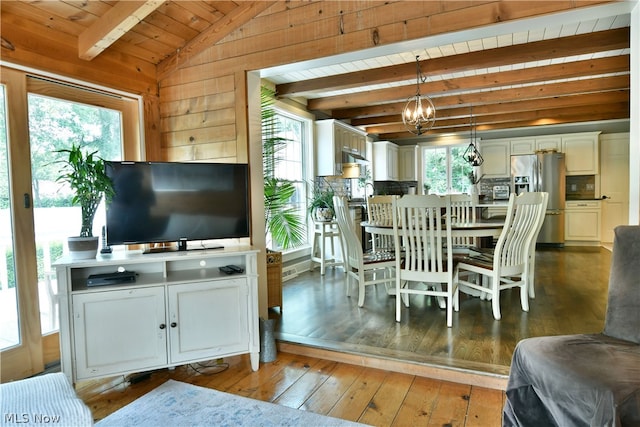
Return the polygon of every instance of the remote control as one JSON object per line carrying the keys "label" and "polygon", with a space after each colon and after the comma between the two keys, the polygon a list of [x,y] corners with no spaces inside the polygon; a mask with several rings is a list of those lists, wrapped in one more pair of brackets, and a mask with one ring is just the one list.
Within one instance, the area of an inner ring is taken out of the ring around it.
{"label": "remote control", "polygon": [[231,274],[235,273],[235,271],[227,266],[220,266],[219,269],[222,272],[226,274]]}
{"label": "remote control", "polygon": [[236,273],[243,273],[244,271],[244,269],[238,266],[234,265],[227,265],[226,267],[230,268],[231,269]]}

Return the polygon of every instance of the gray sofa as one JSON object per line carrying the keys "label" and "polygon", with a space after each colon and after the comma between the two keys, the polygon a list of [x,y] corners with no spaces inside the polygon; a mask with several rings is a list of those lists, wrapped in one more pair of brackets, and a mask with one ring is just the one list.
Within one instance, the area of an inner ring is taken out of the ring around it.
{"label": "gray sofa", "polygon": [[531,338],[519,341],[514,352],[506,393],[506,401],[503,413],[503,426],[640,426],[640,226],[620,226],[615,229],[615,238],[612,256],[605,326],[603,333]]}

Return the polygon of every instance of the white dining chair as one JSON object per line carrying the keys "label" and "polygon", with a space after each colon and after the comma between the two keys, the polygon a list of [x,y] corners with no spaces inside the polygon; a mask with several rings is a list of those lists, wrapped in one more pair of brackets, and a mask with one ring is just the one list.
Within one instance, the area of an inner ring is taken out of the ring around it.
{"label": "white dining chair", "polygon": [[535,267],[536,245],[537,239],[545,219],[546,214],[546,210],[548,202],[549,194],[545,192],[544,197],[543,206],[540,213],[532,241],[528,259],[529,264],[528,269],[528,292],[529,298],[534,299],[535,297]]}
{"label": "white dining chair", "polygon": [[[460,291],[472,294],[479,294],[481,298],[491,298],[493,315],[496,320],[501,319],[500,302],[500,291],[512,288],[520,287],[520,296],[522,311],[529,311],[529,291],[528,286],[530,275],[530,252],[536,248],[532,240],[539,230],[538,223],[544,216],[549,193],[535,192],[530,192],[517,195],[511,193],[504,225],[493,252],[486,251],[465,257],[456,265]],[[474,281],[462,279],[466,272],[477,273],[479,277]]]}
{"label": "white dining chair", "polygon": [[[472,223],[476,222],[477,195],[465,194],[450,194],[451,202],[451,208],[452,226],[457,224]],[[475,247],[479,246],[476,237],[466,236],[452,238],[454,250],[455,253],[468,253],[470,247]]]}
{"label": "white dining chair", "polygon": [[[393,224],[393,208],[392,204],[393,200],[399,196],[393,195],[375,195],[367,198],[367,221],[368,223],[378,227],[391,227]],[[374,251],[379,250],[393,251],[393,235],[387,234],[371,233],[372,243],[372,248]]]}
{"label": "white dining chair", "polygon": [[336,218],[345,250],[344,263],[347,276],[347,296],[350,296],[351,283],[354,279],[358,284],[358,306],[363,307],[365,296],[365,287],[382,283],[386,285],[386,292],[395,282],[395,253],[386,251],[376,251],[364,252],[354,229],[348,210],[348,203],[346,197],[340,196],[333,196]]}
{"label": "white dining chair", "polygon": [[408,308],[410,295],[423,295],[444,298],[446,311],[446,325],[451,328],[453,311],[458,309],[458,299],[457,280],[455,276],[451,227],[451,205],[450,196],[424,195],[406,195],[394,201],[394,231],[394,240],[396,260],[396,322],[401,321],[401,299]]}

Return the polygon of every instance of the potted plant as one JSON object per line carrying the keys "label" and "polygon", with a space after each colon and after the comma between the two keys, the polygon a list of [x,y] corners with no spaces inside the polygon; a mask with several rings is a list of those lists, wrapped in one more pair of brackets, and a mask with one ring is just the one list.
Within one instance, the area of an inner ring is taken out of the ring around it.
{"label": "potted plant", "polygon": [[335,193],[330,186],[323,188],[316,184],[315,183],[309,205],[309,210],[312,217],[318,221],[331,221],[335,215],[335,211],[333,203],[333,197]]}
{"label": "potted plant", "polygon": [[97,151],[83,153],[79,145],[73,144],[70,149],[61,149],[56,152],[67,154],[67,159],[58,161],[62,164],[61,175],[57,178],[58,182],[67,182],[74,193],[71,204],[80,205],[81,209],[82,222],[79,236],[68,237],[69,254],[75,259],[86,259],[95,258],[98,246],[98,237],[93,235],[93,223],[96,211],[103,197],[110,201],[115,192],[112,181],[106,174],[104,160],[96,155]]}

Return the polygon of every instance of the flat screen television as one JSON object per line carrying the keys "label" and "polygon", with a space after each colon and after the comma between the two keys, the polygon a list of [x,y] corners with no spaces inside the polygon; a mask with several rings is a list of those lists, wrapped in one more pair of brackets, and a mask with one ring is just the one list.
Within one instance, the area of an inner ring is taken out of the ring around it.
{"label": "flat screen television", "polygon": [[180,250],[186,249],[186,241],[249,237],[250,227],[248,191],[249,187],[248,164],[207,163],[106,161],[106,172],[114,183],[115,195],[107,206],[106,223],[106,241],[108,245],[139,244],[166,242],[177,242]]}

